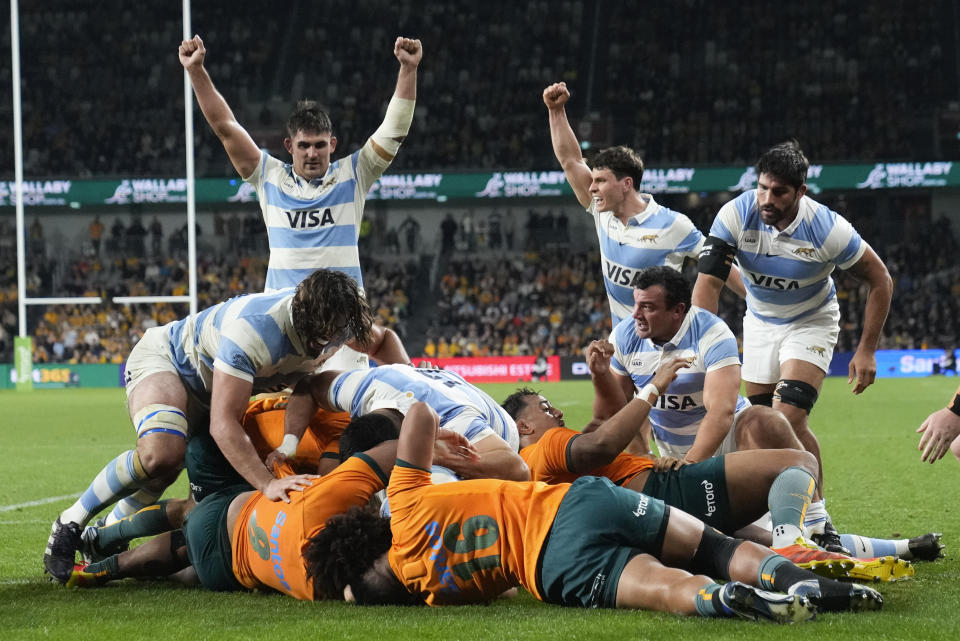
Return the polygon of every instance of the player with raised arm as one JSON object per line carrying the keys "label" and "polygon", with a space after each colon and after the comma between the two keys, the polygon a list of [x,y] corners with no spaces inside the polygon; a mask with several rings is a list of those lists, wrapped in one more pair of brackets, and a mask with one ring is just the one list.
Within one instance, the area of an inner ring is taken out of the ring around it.
{"label": "player with raised arm", "polygon": [[[774,146],[763,154],[756,165],[757,186],[725,204],[716,215],[698,264],[699,273],[693,293],[693,305],[716,313],[721,288],[736,261],[746,288],[747,311],[743,323],[743,379],[748,397],[754,405],[769,405],[785,414],[803,447],[814,454],[821,464],[820,488],[824,487],[820,446],[807,421],[829,367],[839,333],[840,311],[831,274],[838,266],[869,285],[861,338],[849,367],[848,383],[854,383],[853,394],[859,394],[875,381],[876,369],[875,351],[891,302],[892,280],[883,262],[845,218],[806,195],[809,162],[795,140]],[[832,525],[825,519],[814,538],[829,549],[845,552]]]}
{"label": "player with raised arm", "polygon": [[371,312],[355,281],[335,270],[318,270],[296,287],[271,293],[249,294],[222,302],[195,315],[148,330],[132,351],[125,367],[127,405],[137,436],[136,449],[121,454],[103,469],[77,501],[55,519],[44,555],[44,569],[54,580],[65,583],[72,570],[83,527],[98,511],[135,492],[138,499],[112,511],[111,522],[155,502],[182,470],[188,439],[209,435],[237,473],[271,500],[290,501],[287,493],[307,485],[310,478],[298,475],[277,479],[263,463],[240,423],[252,394],[291,386],[313,371],[340,345],[347,342],[386,363],[410,361],[394,332],[374,325]]}
{"label": "player with raised arm", "polygon": [[[285,147],[292,157],[292,164],[287,164],[260,149],[246,130],[239,124],[224,97],[218,92],[204,66],[206,50],[200,36],[195,37],[180,44],[179,59],[189,75],[199,105],[208,123],[220,140],[239,176],[256,189],[268,235],[270,251],[266,282],[266,291],[294,286],[318,267],[343,271],[363,287],[358,248],[361,221],[367,192],[393,160],[412,123],[416,97],[417,69],[422,57],[420,40],[397,37],[392,50],[400,65],[396,88],[382,123],[361,148],[346,157],[331,162],[337,143],[329,116],[313,101],[300,101],[288,120]],[[366,355],[342,350],[327,367],[350,368],[366,366]]]}
{"label": "player with raised arm", "polygon": [[[572,95],[563,81],[544,88],[543,100],[548,110],[550,130],[554,152],[578,201],[594,219],[602,261],[603,277],[614,327],[622,318],[630,316],[633,303],[631,281],[636,272],[646,267],[662,265],[681,271],[686,259],[696,259],[703,245],[703,235],[685,215],[658,204],[652,195],[640,192],[644,168],[643,161],[636,152],[623,145],[602,150],[587,163],[566,115],[565,106]],[[744,295],[738,274],[732,273],[730,286],[740,297]]]}

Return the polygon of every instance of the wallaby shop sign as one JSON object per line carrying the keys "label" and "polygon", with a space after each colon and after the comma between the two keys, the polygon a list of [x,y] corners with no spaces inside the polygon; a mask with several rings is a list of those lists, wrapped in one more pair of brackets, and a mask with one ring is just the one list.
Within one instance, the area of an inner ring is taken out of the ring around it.
{"label": "wallaby shop sign", "polygon": [[[390,174],[384,176],[374,184],[368,194],[369,200],[428,200],[437,202],[494,199],[532,199],[573,195],[561,170],[522,172]],[[67,206],[76,208],[93,205],[121,205],[157,203],[182,203],[186,201],[187,183],[186,178],[125,178],[117,180],[28,180],[23,183],[24,204],[31,206]],[[960,167],[954,169],[954,162],[905,162],[846,165],[811,165],[808,172],[807,186],[813,195],[825,190],[929,189],[960,187]],[[757,177],[754,167],[730,166],[726,167],[650,167],[645,172],[641,190],[651,193],[726,192],[739,193],[756,187]],[[256,193],[251,186],[238,179],[196,179],[196,202],[218,204],[256,201]],[[0,208],[16,205],[16,184],[11,181],[0,181]]]}

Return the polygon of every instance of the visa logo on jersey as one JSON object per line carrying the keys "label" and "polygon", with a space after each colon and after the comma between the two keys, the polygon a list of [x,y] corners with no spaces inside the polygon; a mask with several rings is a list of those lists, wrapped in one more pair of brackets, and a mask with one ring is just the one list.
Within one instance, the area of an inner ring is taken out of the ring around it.
{"label": "visa logo on jersey", "polygon": [[294,229],[306,229],[335,224],[330,207],[324,210],[319,210],[285,211],[290,227]]}
{"label": "visa logo on jersey", "polygon": [[686,410],[690,408],[697,407],[696,401],[690,395],[670,394],[663,394],[656,401],[654,407],[663,410]]}
{"label": "visa logo on jersey", "polygon": [[780,277],[775,277],[751,272],[747,272],[750,276],[752,283],[757,286],[772,289],[785,290],[800,289],[799,281]]}

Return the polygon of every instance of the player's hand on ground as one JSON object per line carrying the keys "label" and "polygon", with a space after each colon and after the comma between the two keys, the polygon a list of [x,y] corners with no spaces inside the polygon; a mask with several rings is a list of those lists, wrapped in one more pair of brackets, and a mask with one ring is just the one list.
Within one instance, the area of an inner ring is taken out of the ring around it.
{"label": "player's hand on ground", "polygon": [[864,354],[858,350],[854,355],[850,363],[849,368],[848,384],[856,382],[854,389],[852,390],[855,395],[859,394],[869,386],[874,383],[877,369],[876,359],[874,353]]}
{"label": "player's hand on ground", "polygon": [[302,491],[306,488],[311,486],[314,479],[321,478],[317,475],[313,474],[302,474],[298,475],[293,475],[271,480],[262,491],[265,497],[273,501],[281,500],[287,503],[291,502],[287,492],[296,491]]}
{"label": "player's hand on ground", "polygon": [[462,434],[442,428],[438,429],[434,449],[433,463],[455,470],[459,465],[466,462],[475,463],[479,457],[475,448]]}
{"label": "player's hand on ground", "polygon": [[685,460],[673,457],[666,456],[664,457],[654,458],[653,470],[656,472],[661,472],[680,469],[689,463]]}
{"label": "player's hand on ground", "polygon": [[679,369],[689,367],[694,361],[694,356],[682,357],[677,356],[668,359],[662,362],[655,373],[654,377],[651,382],[658,390],[660,394],[664,394],[671,383],[677,378]]}
{"label": "player's hand on ground", "polygon": [[570,93],[566,86],[565,82],[558,82],[550,85],[543,90],[543,100],[548,109],[558,109],[563,107],[570,97]]}
{"label": "player's hand on ground", "polygon": [[584,355],[590,372],[595,375],[604,374],[609,371],[611,358],[614,353],[614,348],[613,344],[606,340],[594,340],[584,349]]}
{"label": "player's hand on ground", "polygon": [[420,62],[422,58],[422,47],[420,39],[413,39],[402,37],[398,37],[395,42],[394,49],[394,54],[402,66],[417,66]]}
{"label": "player's hand on ground", "polygon": [[196,34],[191,40],[183,40],[179,48],[179,59],[184,68],[189,69],[195,67],[202,66],[205,58],[205,48],[202,39]]}
{"label": "player's hand on ground", "polygon": [[916,431],[922,434],[917,450],[922,451],[921,462],[928,462],[932,464],[944,456],[953,443],[960,435],[960,416],[945,408],[931,414]]}

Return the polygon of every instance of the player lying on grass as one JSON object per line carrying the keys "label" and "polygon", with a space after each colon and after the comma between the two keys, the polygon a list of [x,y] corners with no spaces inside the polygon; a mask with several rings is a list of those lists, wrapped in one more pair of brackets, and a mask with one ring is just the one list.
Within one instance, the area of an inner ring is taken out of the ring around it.
{"label": "player lying on grass", "polygon": [[[654,498],[615,485],[600,477],[584,477],[571,484],[477,480],[432,485],[429,471],[439,418],[429,406],[418,402],[409,409],[402,425],[396,460],[387,491],[394,515],[389,521],[360,508],[331,519],[313,541],[307,558],[315,589],[330,598],[351,599],[364,604],[460,604],[486,601],[519,584],[540,600],[561,605],[647,609],[715,617],[739,615],[785,622],[812,619],[816,608],[827,610],[879,609],[882,596],[870,588],[819,577],[759,545],[727,537],[697,519]],[[706,575],[731,582],[722,586]]]}
{"label": "player lying on grass", "polygon": [[[551,483],[570,482],[586,474],[606,477],[616,484],[658,498],[695,516],[717,529],[768,545],[801,566],[829,576],[871,580],[893,580],[914,574],[910,564],[893,558],[895,551],[877,558],[858,559],[820,549],[803,539],[800,524],[815,485],[816,460],[807,452],[790,449],[741,451],[690,464],[669,457],[637,456],[621,452],[622,447],[631,440],[650,409],[650,404],[639,397],[591,432],[581,433],[565,427],[562,413],[542,395],[524,387],[507,398],[502,405],[516,420],[521,442],[521,455],[531,469],[531,479]],[[940,550],[939,535],[927,535],[913,540],[917,554],[931,553],[935,559]],[[670,359],[661,365],[652,383],[660,390],[670,384],[667,376],[681,359]],[[749,525],[769,508],[774,533]],[[905,557],[914,556],[908,546]]]}
{"label": "player lying on grass", "polygon": [[[314,479],[303,491],[291,494],[289,503],[273,501],[244,483],[220,487],[200,500],[187,515],[182,529],[162,534],[137,547],[85,567],[76,566],[67,586],[94,587],[115,579],[172,575],[192,565],[195,580],[209,590],[272,589],[299,599],[312,600],[324,597],[316,590],[305,559],[310,557],[311,540],[324,526],[327,519],[352,507],[365,505],[376,492],[385,486],[396,455],[396,440],[391,440],[351,457],[327,475]],[[429,446],[443,452],[453,449],[473,452],[465,438],[443,429]],[[188,459],[188,472],[194,472],[191,465],[204,462],[200,455]],[[294,471],[285,462],[283,472],[290,474]]]}
{"label": "player lying on grass", "polygon": [[318,407],[333,412],[347,411],[357,421],[393,421],[398,425],[410,406],[417,401],[427,402],[441,417],[441,427],[460,433],[475,447],[479,457],[475,460],[462,459],[455,472],[462,478],[499,478],[513,480],[529,480],[529,471],[517,452],[519,440],[514,421],[490,396],[455,373],[444,370],[389,365],[360,370],[323,372],[300,381],[289,400],[286,441],[296,443],[306,422],[300,416],[309,417]]}

